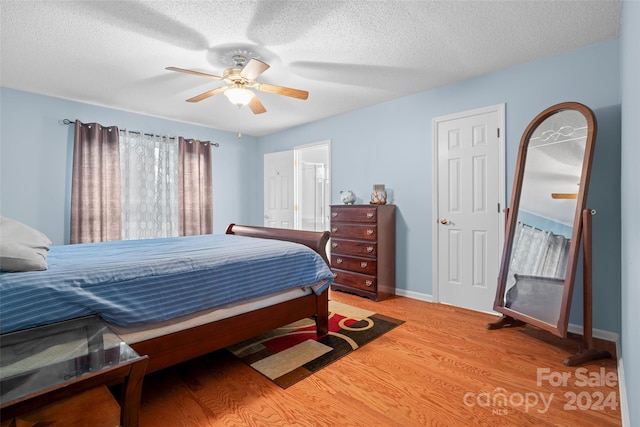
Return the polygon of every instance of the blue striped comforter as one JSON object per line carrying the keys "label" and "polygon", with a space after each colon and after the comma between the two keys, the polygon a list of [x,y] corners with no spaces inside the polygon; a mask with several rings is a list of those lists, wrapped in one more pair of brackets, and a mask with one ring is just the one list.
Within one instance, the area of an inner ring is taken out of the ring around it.
{"label": "blue striped comforter", "polygon": [[330,269],[319,255],[305,246],[283,241],[221,234],[158,239],[119,241],[59,246],[52,246],[47,257],[48,270],[22,273],[0,273],[0,332],[4,333],[90,314],[98,314],[111,323],[126,326],[160,321],[210,308],[301,286],[317,285],[313,290],[319,294],[328,287],[333,278]]}

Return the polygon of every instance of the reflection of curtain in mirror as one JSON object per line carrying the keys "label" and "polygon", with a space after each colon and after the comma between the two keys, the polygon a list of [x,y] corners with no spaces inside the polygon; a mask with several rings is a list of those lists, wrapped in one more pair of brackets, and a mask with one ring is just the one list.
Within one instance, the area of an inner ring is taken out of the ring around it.
{"label": "reflection of curtain in mirror", "polygon": [[570,239],[547,231],[540,230],[522,223],[518,222],[515,229],[511,261],[509,269],[509,276],[507,282],[507,290],[515,283],[514,274],[564,279],[565,275]]}

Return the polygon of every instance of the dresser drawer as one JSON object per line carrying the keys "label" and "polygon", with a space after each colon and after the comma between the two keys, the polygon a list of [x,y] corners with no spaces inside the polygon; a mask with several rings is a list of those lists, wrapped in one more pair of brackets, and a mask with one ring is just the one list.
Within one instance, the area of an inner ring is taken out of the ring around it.
{"label": "dresser drawer", "polygon": [[341,207],[331,206],[331,220],[339,222],[346,221],[350,222],[371,223],[376,223],[377,219],[377,212],[375,207],[364,206],[352,207]]}
{"label": "dresser drawer", "polygon": [[377,270],[377,261],[370,259],[356,258],[347,256],[337,255],[331,255],[331,266],[335,268],[346,270],[373,275],[375,275]]}
{"label": "dresser drawer", "polygon": [[331,236],[336,238],[357,239],[370,240],[374,241],[377,240],[377,228],[375,224],[368,224],[366,225],[334,222],[331,226]]}
{"label": "dresser drawer", "polygon": [[347,240],[337,239],[331,238],[331,251],[332,255],[335,254],[358,256],[375,257],[377,254],[377,244],[374,242],[363,241]]}
{"label": "dresser drawer", "polygon": [[372,276],[364,274],[345,271],[338,269],[332,269],[335,276],[334,283],[374,292],[376,291],[377,283],[375,276]]}

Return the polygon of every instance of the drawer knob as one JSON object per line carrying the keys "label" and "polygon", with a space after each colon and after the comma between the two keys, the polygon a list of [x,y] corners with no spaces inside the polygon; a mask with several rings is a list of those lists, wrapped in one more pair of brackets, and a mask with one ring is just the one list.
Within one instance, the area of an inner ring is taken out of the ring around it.
{"label": "drawer knob", "polygon": [[367,252],[369,253],[373,252],[374,249],[373,246],[368,246],[366,249]]}
{"label": "drawer knob", "polygon": [[337,231],[337,227],[333,227],[332,230],[333,233],[336,233]]}
{"label": "drawer knob", "polygon": [[366,279],[365,284],[367,287],[371,287],[373,283],[371,280],[367,280]]}
{"label": "drawer knob", "polygon": [[343,263],[343,259],[341,258],[337,258],[336,263],[339,264]]}
{"label": "drawer knob", "polygon": [[370,229],[367,230],[367,235],[371,236],[372,235],[374,234],[374,230]]}
{"label": "drawer knob", "polygon": [[337,248],[338,246],[338,244],[334,242],[334,243],[331,244],[332,249],[333,248]]}
{"label": "drawer knob", "polygon": [[373,217],[374,213],[373,215],[373,212],[367,212],[366,216],[368,217],[366,218],[370,218],[369,219]]}
{"label": "drawer knob", "polygon": [[366,263],[368,262],[361,262],[361,264],[360,264],[362,268],[366,268],[368,264]]}
{"label": "drawer knob", "polygon": [[337,278],[338,274],[336,273],[332,273],[333,277],[336,278]]}
{"label": "drawer knob", "polygon": [[332,212],[332,217],[337,217],[338,215],[338,213],[336,212]]}

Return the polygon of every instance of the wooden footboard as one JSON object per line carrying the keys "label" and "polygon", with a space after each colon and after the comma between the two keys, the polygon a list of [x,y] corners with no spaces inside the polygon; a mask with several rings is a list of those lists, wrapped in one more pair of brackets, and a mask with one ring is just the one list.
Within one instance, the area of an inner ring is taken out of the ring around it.
{"label": "wooden footboard", "polygon": [[324,291],[321,295],[312,294],[232,317],[133,344],[131,346],[138,354],[150,356],[146,372],[150,373],[232,345],[301,319],[316,316],[317,333],[322,336],[328,332],[328,291]]}
{"label": "wooden footboard", "polygon": [[[315,316],[317,332],[321,336],[328,332],[328,289],[318,295],[313,293],[274,305],[210,323],[132,344],[131,346],[138,354],[150,356],[146,373],[150,373],[229,346],[301,319]],[[327,263],[326,246],[330,232],[317,232],[236,225],[231,223],[226,233],[245,236],[283,240],[304,244],[320,254]]]}

